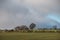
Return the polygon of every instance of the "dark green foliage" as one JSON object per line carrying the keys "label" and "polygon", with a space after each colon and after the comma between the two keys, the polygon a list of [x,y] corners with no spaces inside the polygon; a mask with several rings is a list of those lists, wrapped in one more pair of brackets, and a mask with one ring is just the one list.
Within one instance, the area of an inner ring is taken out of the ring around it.
{"label": "dark green foliage", "polygon": [[30,29],[34,29],[36,26],[36,24],[32,23],[31,23],[29,27]]}
{"label": "dark green foliage", "polygon": [[25,25],[21,25],[23,26],[19,26],[15,27],[15,30],[29,30],[29,28]]}

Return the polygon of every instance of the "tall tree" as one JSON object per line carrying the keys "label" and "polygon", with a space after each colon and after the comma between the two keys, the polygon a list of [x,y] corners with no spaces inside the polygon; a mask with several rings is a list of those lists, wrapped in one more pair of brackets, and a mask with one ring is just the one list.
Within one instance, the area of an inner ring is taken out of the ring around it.
{"label": "tall tree", "polygon": [[36,26],[36,24],[35,23],[31,23],[29,27],[32,31]]}

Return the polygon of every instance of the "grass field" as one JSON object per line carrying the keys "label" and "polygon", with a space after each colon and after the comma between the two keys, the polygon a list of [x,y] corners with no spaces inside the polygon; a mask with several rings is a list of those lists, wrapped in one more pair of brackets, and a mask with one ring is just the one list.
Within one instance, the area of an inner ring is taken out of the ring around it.
{"label": "grass field", "polygon": [[16,32],[12,32],[10,33],[0,33],[0,40],[60,40],[60,33],[20,33]]}

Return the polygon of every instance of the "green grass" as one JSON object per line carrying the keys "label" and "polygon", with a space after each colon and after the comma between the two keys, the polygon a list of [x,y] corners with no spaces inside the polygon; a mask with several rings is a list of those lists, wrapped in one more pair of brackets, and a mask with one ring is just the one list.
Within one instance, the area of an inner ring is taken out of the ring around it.
{"label": "green grass", "polygon": [[22,33],[16,32],[12,32],[10,33],[0,33],[0,40],[60,40],[60,33]]}

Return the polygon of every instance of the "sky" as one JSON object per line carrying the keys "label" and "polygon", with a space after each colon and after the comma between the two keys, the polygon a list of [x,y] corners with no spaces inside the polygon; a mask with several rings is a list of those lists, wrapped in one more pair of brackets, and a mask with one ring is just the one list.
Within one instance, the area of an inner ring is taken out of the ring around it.
{"label": "sky", "polygon": [[[37,27],[50,27],[54,25],[57,25],[59,29],[60,23],[60,0],[0,0],[0,29],[10,29],[16,27],[16,26],[25,25],[29,26],[32,22],[33,23],[37,24]],[[42,25],[44,26],[41,26]]]}

